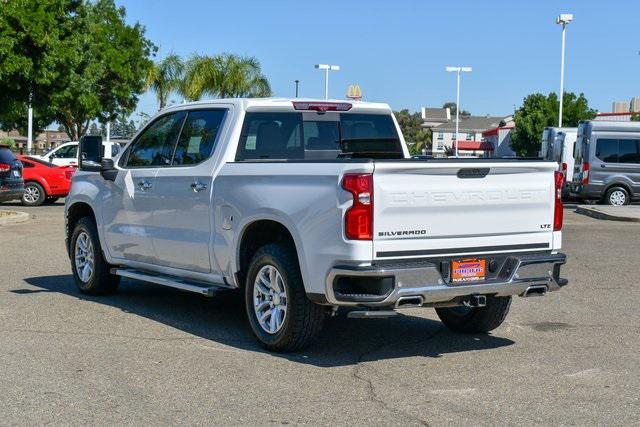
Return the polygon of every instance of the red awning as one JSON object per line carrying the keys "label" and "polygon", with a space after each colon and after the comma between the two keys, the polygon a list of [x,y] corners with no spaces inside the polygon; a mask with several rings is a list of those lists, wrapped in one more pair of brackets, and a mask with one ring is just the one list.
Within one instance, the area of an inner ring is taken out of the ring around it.
{"label": "red awning", "polygon": [[493,147],[491,143],[484,141],[471,141],[461,140],[453,143],[453,148],[455,149],[457,144],[459,150],[480,151],[493,151]]}

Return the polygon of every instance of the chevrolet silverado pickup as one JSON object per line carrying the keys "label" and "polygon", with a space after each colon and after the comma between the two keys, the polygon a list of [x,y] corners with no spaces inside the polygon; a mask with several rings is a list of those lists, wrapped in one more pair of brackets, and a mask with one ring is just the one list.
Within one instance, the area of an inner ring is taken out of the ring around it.
{"label": "chevrolet silverado pickup", "polygon": [[160,284],[213,297],[220,289],[242,289],[249,324],[260,344],[273,351],[293,351],[309,343],[320,331],[324,317],[346,307],[349,317],[388,317],[407,307],[433,307],[446,326],[458,332],[483,333],[497,328],[505,319],[513,296],[540,296],[568,284],[559,274],[566,257],[561,252],[562,205],[560,197],[562,178],[555,163],[541,160],[448,158],[444,159],[412,159],[389,105],[377,103],[288,99],[223,99],[172,106],[159,112],[115,158],[100,159],[100,142],[92,138],[81,141],[78,160],[81,170],[75,174],[65,208],[67,247],[76,284],[84,294],[107,294],[116,291],[121,277]]}

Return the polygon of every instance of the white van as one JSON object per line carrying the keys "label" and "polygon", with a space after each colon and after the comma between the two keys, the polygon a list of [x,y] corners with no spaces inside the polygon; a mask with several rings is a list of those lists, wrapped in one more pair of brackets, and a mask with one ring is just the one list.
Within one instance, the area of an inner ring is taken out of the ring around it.
{"label": "white van", "polygon": [[[33,156],[59,166],[77,166],[77,160],[78,141],[73,141],[61,145],[40,156]],[[103,142],[103,149],[104,147],[103,156],[105,158],[111,158],[120,152],[121,147],[118,143],[112,142]]]}
{"label": "white van", "polygon": [[558,164],[558,170],[562,172],[565,178],[565,184],[563,188],[563,195],[568,195],[568,190],[567,184],[573,179],[574,165],[575,161],[573,155],[574,147],[577,136],[577,128],[573,128],[565,127],[561,128],[555,127],[548,127],[544,129],[543,134],[540,155],[543,159],[554,161]]}

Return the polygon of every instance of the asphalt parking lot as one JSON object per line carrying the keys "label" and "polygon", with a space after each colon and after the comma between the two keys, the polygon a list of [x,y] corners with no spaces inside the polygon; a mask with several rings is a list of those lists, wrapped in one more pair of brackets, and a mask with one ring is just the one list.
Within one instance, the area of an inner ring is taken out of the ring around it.
{"label": "asphalt parking lot", "polygon": [[29,223],[0,226],[0,424],[280,424],[293,423],[326,424],[637,424],[640,417],[640,289],[637,270],[640,263],[640,224],[597,220],[565,210],[564,246],[570,260],[563,271],[571,286],[542,298],[515,299],[506,323],[490,335],[459,335],[445,330],[432,309],[409,309],[396,318],[379,320],[348,319],[343,315],[328,320],[318,343],[301,353],[286,355],[270,354],[257,346],[245,321],[241,298],[233,292],[211,299],[145,283],[124,280],[116,296],[87,298],[76,290],[64,248],[63,205],[32,208],[15,207],[36,215]]}

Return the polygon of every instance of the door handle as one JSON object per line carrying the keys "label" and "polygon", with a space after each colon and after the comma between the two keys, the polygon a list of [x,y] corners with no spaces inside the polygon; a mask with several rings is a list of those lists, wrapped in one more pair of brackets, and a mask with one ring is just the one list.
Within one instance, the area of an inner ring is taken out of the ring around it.
{"label": "door handle", "polygon": [[137,186],[139,190],[144,191],[151,189],[152,185],[148,180],[142,180],[137,183]]}
{"label": "door handle", "polygon": [[601,165],[600,164],[601,168],[606,168],[606,165],[602,164]]}
{"label": "door handle", "polygon": [[191,186],[192,190],[197,193],[198,192],[205,190],[206,190],[207,187],[206,184],[205,184],[201,182],[195,182],[191,184]]}

